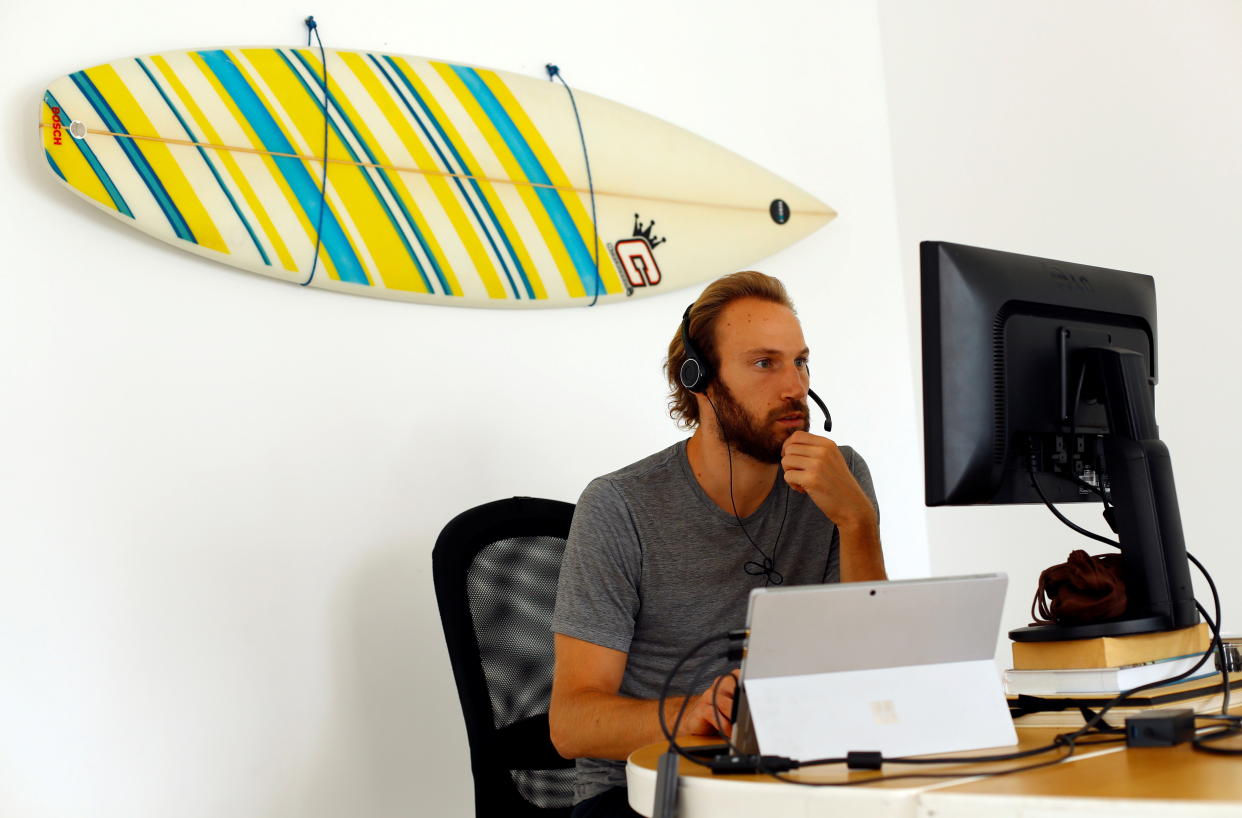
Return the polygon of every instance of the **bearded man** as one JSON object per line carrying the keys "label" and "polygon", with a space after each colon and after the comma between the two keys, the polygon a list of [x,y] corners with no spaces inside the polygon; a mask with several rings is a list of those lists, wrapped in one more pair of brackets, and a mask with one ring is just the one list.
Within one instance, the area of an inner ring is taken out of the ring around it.
{"label": "bearded man", "polygon": [[[742,272],[714,281],[688,310],[670,345],[665,367],[670,385],[670,414],[694,435],[667,449],[591,482],[579,499],[565,552],[553,622],[556,662],[549,716],[553,743],[564,757],[577,759],[576,817],[637,814],[629,810],[623,762],[633,750],[662,738],[657,712],[659,692],[674,664],[705,636],[743,627],[749,592],[756,587],[885,579],[876,501],[867,465],[854,450],[808,431],[809,353],[791,301],[780,281],[757,272]],[[698,735],[729,734],[736,669],[721,653],[688,663],[678,680],[710,680],[688,695],[669,698],[664,708],[669,725],[687,698],[680,733]]]}

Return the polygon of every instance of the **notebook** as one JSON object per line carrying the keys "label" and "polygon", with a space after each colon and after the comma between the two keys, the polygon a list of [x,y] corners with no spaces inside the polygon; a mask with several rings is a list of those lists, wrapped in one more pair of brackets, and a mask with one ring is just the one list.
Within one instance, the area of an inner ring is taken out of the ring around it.
{"label": "notebook", "polygon": [[733,741],[739,752],[787,756],[798,760],[844,756],[850,751],[879,751],[888,756],[934,754],[1016,744],[1016,736],[994,658],[1007,580],[1004,573],[910,580],[756,589],[750,596],[747,620],[749,633],[742,669]]}

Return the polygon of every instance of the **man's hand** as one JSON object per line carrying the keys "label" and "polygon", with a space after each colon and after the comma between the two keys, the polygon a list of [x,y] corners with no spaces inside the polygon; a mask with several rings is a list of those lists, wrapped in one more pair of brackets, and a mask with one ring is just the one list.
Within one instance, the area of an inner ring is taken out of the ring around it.
{"label": "man's hand", "polygon": [[851,472],[836,444],[831,439],[798,430],[786,440],[782,450],[782,465],[786,481],[792,489],[809,496],[818,508],[837,525],[840,536],[840,558],[839,579],[843,582],[886,579],[879,533],[877,511]]}
{"label": "man's hand", "polygon": [[[564,758],[590,757],[623,760],[634,750],[663,738],[659,722],[658,701],[622,697],[618,692],[628,659],[627,654],[557,633],[554,637],[556,659],[548,717],[552,742]],[[687,697],[677,696],[665,701],[664,717],[670,729],[684,700],[689,699],[680,727],[681,734],[717,735],[717,718],[728,736],[731,732],[730,720],[737,678],[735,671],[717,678],[703,693]],[[712,703],[712,688],[717,685],[716,704]]]}
{"label": "man's hand", "polygon": [[830,439],[803,431],[796,431],[786,440],[782,449],[782,465],[786,482],[796,491],[808,495],[820,510],[841,528],[870,525],[876,526],[876,512],[869,499],[855,479],[836,444]]}
{"label": "man's hand", "polygon": [[722,734],[727,737],[731,737],[732,733],[731,717],[737,684],[737,670],[719,677],[703,692],[691,698],[682,721],[682,731],[692,735],[711,736]]}

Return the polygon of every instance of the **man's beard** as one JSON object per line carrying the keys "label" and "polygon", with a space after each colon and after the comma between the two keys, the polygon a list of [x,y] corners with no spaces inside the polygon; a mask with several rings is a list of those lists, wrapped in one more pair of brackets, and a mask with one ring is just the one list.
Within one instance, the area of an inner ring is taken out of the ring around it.
{"label": "man's beard", "polygon": [[801,413],[803,421],[799,429],[806,431],[809,427],[809,416],[806,402],[794,399],[787,401],[784,405],[770,412],[762,422],[755,422],[752,416],[733,396],[726,385],[717,380],[715,411],[718,423],[718,432],[723,442],[745,455],[761,463],[776,464],[782,460],[782,449],[786,440],[796,430],[773,426],[775,420],[795,412]]}

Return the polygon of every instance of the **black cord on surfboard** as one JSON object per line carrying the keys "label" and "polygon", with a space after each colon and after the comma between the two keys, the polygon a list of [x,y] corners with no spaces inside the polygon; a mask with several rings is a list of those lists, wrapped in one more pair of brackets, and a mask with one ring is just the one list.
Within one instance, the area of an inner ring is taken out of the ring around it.
{"label": "black cord on surfboard", "polygon": [[321,247],[323,219],[327,206],[326,199],[329,135],[329,111],[328,70],[324,48],[318,30],[318,25],[312,15],[305,18],[304,23],[307,29],[307,47],[311,46],[312,34],[318,45],[323,73],[322,80],[324,124],[320,202],[316,226],[316,240],[311,272],[306,281],[302,282],[302,287],[312,283],[316,270]]}
{"label": "black cord on surfboard", "polygon": [[588,306],[596,306],[602,287],[599,265],[599,242],[595,195],[589,158],[583,128],[572,89],[561,75],[559,67],[550,63],[545,66],[550,81],[556,79],[560,81],[568,93],[578,130],[586,169],[591,204],[592,222],[594,234],[593,242],[593,259],[595,267],[595,292],[591,302]]}

